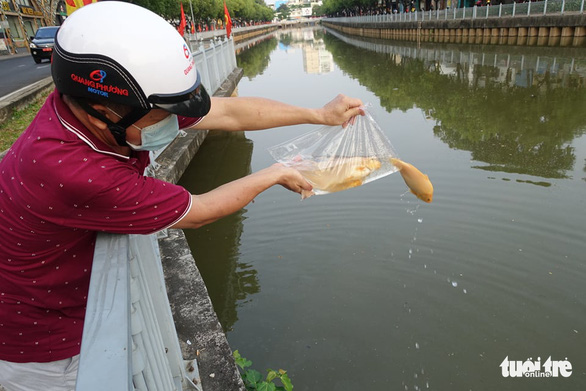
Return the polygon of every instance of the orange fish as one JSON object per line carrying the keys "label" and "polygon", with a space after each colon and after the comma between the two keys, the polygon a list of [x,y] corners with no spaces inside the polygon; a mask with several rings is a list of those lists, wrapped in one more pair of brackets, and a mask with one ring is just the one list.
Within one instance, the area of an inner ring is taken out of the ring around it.
{"label": "orange fish", "polygon": [[[317,163],[310,162],[297,167],[299,171],[312,185],[315,189],[324,191],[330,193],[348,189],[362,185],[365,179],[374,171],[378,170],[381,166],[381,161],[374,157],[370,158],[358,157],[345,158],[341,157],[323,162]],[[302,198],[307,198],[315,193],[311,192],[302,193]]]}
{"label": "orange fish", "polygon": [[391,158],[390,161],[399,171],[406,184],[414,195],[421,200],[428,203],[432,202],[433,194],[433,187],[427,175],[424,174],[412,165],[395,158]]}

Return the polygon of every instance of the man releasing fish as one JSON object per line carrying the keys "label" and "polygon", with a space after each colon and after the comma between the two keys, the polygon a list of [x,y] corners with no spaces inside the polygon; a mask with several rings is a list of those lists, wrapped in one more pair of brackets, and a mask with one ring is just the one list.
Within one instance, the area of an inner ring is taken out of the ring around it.
{"label": "man releasing fish", "polygon": [[427,175],[424,174],[411,164],[402,161],[396,158],[390,158],[390,162],[398,169],[406,184],[415,196],[423,201],[428,203],[432,202],[433,194],[433,187]]}

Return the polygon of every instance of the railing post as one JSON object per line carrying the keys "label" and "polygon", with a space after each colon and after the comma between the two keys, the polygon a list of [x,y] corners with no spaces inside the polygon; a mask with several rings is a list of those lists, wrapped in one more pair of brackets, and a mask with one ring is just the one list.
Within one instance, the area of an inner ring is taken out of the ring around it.
{"label": "railing post", "polygon": [[[489,12],[490,6],[487,6],[486,9],[486,18],[490,17],[489,16]],[[501,4],[498,5],[502,6],[502,2]],[[499,10],[500,12],[500,9]]]}
{"label": "railing post", "polygon": [[548,0],[545,0],[544,5],[543,15],[546,15],[547,10],[547,6]]}
{"label": "railing post", "polygon": [[499,6],[499,14],[498,12],[499,19],[501,17],[502,13],[502,3],[500,3]]}
{"label": "railing post", "polygon": [[202,40],[198,49],[198,52],[201,53],[202,60],[201,61],[201,69],[199,69],[202,80],[202,83],[207,90],[211,92],[212,85],[211,84],[211,77],[209,69],[208,62],[206,58],[206,50]]}
{"label": "railing post", "polygon": [[516,16],[515,15],[516,6],[516,2],[513,2],[513,6],[512,17]]}
{"label": "railing post", "polygon": [[531,5],[531,1],[528,1],[527,16],[530,16]]}
{"label": "railing post", "polygon": [[584,9],[584,6],[585,0],[582,0],[581,3],[580,13],[583,13]]}
{"label": "railing post", "polygon": [[562,4],[561,11],[560,13],[562,14],[564,13],[565,5],[565,0],[562,0]]}

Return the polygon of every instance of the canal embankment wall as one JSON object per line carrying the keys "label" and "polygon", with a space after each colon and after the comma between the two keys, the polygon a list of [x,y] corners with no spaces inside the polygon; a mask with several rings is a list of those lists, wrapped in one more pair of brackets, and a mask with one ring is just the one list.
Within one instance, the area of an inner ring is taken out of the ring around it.
{"label": "canal embankment wall", "polygon": [[[183,231],[178,229],[170,229],[159,240],[160,251],[169,301],[184,360],[197,359],[200,377],[204,391],[246,390],[232,356],[232,352],[214,309],[205,284],[197,267]],[[157,178],[176,184],[185,171],[207,135],[209,131],[188,131],[184,137],[177,137],[155,160],[161,165],[155,172]],[[234,93],[243,73],[242,69],[237,68],[228,77],[213,96],[229,97]]]}
{"label": "canal embankment wall", "polygon": [[381,21],[361,21],[357,17],[355,22],[346,17],[344,20],[322,19],[322,25],[344,33],[350,35],[373,38],[437,42],[492,44],[553,46],[583,46],[586,41],[586,13],[569,13],[549,15],[482,18],[443,19],[439,18],[429,20]]}

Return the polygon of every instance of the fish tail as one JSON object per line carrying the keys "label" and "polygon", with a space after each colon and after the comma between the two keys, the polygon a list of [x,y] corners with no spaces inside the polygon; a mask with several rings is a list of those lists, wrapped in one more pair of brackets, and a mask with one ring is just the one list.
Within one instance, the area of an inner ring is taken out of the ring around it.
{"label": "fish tail", "polygon": [[398,170],[401,170],[403,167],[403,163],[400,159],[396,158],[391,158],[389,159],[391,163],[391,164],[395,166]]}

